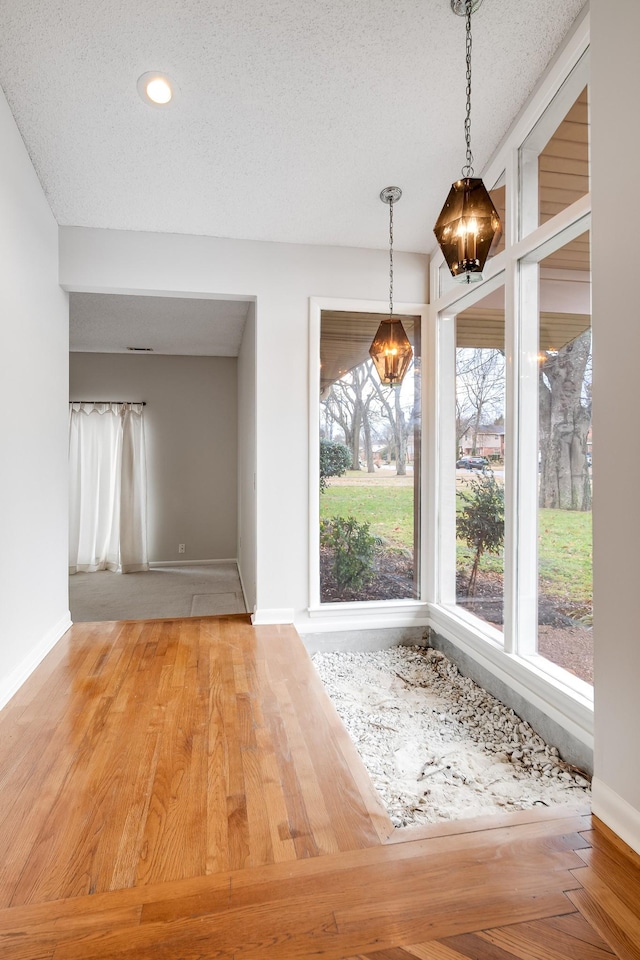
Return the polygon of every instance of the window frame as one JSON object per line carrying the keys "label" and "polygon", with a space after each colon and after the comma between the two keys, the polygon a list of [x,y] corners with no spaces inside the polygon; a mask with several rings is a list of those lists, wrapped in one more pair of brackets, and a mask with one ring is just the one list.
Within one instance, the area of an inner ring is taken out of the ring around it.
{"label": "window frame", "polygon": [[419,494],[422,506],[420,520],[420,545],[421,555],[418,599],[331,602],[323,603],[320,599],[320,546],[319,523],[320,509],[319,470],[320,410],[320,344],[322,312],[326,310],[356,313],[379,313],[381,317],[388,316],[389,308],[388,301],[356,300],[312,297],[309,301],[309,572],[309,604],[307,610],[309,618],[314,620],[314,630],[320,629],[322,619],[329,630],[337,629],[336,619],[342,620],[346,629],[368,628],[374,625],[381,627],[426,626],[428,611],[426,600],[427,588],[427,574],[425,568],[424,545],[429,542],[425,505],[427,478],[429,467],[426,457],[425,430],[425,398],[424,370],[430,366],[426,333],[427,327],[428,305],[403,302],[394,302],[394,312],[399,315],[412,315],[420,318],[422,379],[421,411],[422,417],[420,442],[421,464]]}

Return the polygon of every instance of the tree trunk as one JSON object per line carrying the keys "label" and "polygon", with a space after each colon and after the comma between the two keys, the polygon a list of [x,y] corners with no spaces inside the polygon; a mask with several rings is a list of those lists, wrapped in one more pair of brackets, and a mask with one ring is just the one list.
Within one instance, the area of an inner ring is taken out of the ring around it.
{"label": "tree trunk", "polygon": [[372,443],[371,426],[369,416],[369,405],[365,404],[363,411],[363,427],[365,454],[367,465],[367,473],[375,473],[374,455]]}
{"label": "tree trunk", "polygon": [[541,458],[540,469],[539,507],[586,511],[591,508],[591,487],[586,457],[588,432],[591,421],[591,405],[583,399],[583,383],[591,345],[590,331],[586,331],[564,347],[554,356],[548,356],[541,367],[539,389],[539,437]]}
{"label": "tree trunk", "polygon": [[475,596],[477,577],[482,550],[478,547],[476,550],[467,588],[467,595],[471,597]]}
{"label": "tree trunk", "polygon": [[406,434],[404,413],[400,404],[400,388],[394,388],[394,404],[395,408],[394,429],[396,453],[396,472],[397,476],[406,476],[407,441]]}
{"label": "tree trunk", "polygon": [[362,403],[357,399],[355,406],[353,418],[353,430],[351,440],[352,462],[352,469],[356,471],[360,469],[360,439],[362,420]]}

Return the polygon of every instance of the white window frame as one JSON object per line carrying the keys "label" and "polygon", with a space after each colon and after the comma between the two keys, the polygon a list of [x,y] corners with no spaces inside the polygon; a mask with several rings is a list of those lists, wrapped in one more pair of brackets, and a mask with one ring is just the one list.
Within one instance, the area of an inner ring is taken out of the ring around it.
{"label": "white window frame", "polygon": [[[443,257],[439,252],[432,257],[430,280],[434,297],[427,324],[433,344],[423,379],[429,383],[437,416],[424,423],[429,449],[427,461],[436,465],[423,507],[433,539],[425,543],[422,556],[431,573],[428,582],[429,623],[438,632],[561,725],[588,747],[593,747],[593,687],[535,653],[536,640],[530,625],[537,619],[537,437],[519,425],[537,423],[538,327],[538,261],[590,228],[591,197],[589,193],[542,225],[537,227],[537,163],[528,163],[523,145],[535,152],[538,136],[551,135],[588,79],[589,15],[586,9],[483,174],[485,183],[494,185],[506,177],[506,213],[505,250],[487,262],[483,281],[470,288],[440,284]],[[455,572],[455,540],[451,535],[450,418],[454,386],[452,317],[503,282],[505,286],[506,421],[505,430],[505,611],[504,638],[498,630],[451,603],[451,568]]]}
{"label": "white window frame", "polygon": [[[379,313],[381,318],[389,313],[388,301],[355,300],[311,297],[309,303],[309,522],[309,596],[308,617],[314,621],[313,631],[321,629],[323,620],[328,630],[348,629],[352,630],[376,627],[397,628],[409,626],[426,626],[428,622],[427,591],[427,574],[423,552],[420,561],[420,597],[416,599],[322,603],[320,599],[320,550],[319,529],[320,501],[319,482],[320,398],[320,350],[321,316],[323,310],[357,313]],[[420,497],[422,505],[420,523],[420,545],[422,549],[431,540],[426,525],[426,479],[429,471],[425,438],[425,381],[424,370],[430,367],[426,320],[429,310],[428,305],[397,301],[394,305],[394,313],[419,317],[421,332],[422,398]]]}

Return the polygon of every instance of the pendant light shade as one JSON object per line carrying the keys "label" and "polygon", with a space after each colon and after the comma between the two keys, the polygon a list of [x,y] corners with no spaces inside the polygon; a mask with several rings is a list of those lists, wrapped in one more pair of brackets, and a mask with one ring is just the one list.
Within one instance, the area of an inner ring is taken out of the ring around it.
{"label": "pendant light shade", "polygon": [[381,322],[370,348],[369,352],[378,373],[382,385],[395,387],[400,385],[410,365],[413,354],[410,342],[400,320],[393,316],[393,205],[402,197],[402,190],[398,187],[392,186],[383,189],[380,194],[380,199],[389,205],[389,317]]}
{"label": "pendant light shade", "polygon": [[435,236],[441,248],[451,274],[455,280],[466,283],[483,280],[482,272],[492,244],[500,238],[502,231],[501,222],[495,207],[481,179],[474,177],[473,158],[471,147],[471,85],[472,81],[471,62],[472,48],[471,15],[480,5],[483,0],[450,0],[453,13],[466,18],[466,111],[464,127],[466,151],[466,162],[461,171],[461,178],[453,183],[434,229]]}
{"label": "pendant light shade", "polygon": [[396,386],[400,384],[410,365],[413,353],[411,345],[400,319],[390,318],[382,321],[371,345],[369,352],[383,385]]}
{"label": "pendant light shade", "polygon": [[502,234],[500,218],[481,178],[464,177],[453,184],[434,228],[435,234],[452,276],[459,281],[469,283],[482,279],[482,272],[491,246]]}

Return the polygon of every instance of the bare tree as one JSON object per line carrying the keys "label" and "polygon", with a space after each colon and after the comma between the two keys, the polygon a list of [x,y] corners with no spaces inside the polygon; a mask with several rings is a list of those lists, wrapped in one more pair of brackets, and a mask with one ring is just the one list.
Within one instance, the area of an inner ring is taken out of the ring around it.
{"label": "bare tree", "polygon": [[587,437],[591,421],[590,357],[591,351],[591,331],[587,330],[556,352],[548,353],[540,368],[539,383],[539,418],[540,472],[539,507],[586,511],[591,509],[591,485],[587,462]]}
{"label": "bare tree", "polygon": [[476,455],[479,429],[483,425],[495,421],[504,411],[505,369],[504,355],[501,350],[493,348],[459,348],[456,352],[456,420],[457,448],[462,438],[471,431],[471,453]]}
{"label": "bare tree", "polygon": [[373,473],[375,469],[373,452],[370,416],[371,405],[376,395],[370,385],[373,381],[371,374],[373,366],[372,361],[367,361],[353,369],[344,377],[332,384],[329,395],[323,403],[326,416],[337,424],[343,432],[346,444],[352,452],[352,470],[360,470],[360,435],[364,434],[364,449],[368,472]]}
{"label": "bare tree", "polygon": [[[388,421],[395,455],[396,471],[397,476],[406,476],[407,454],[407,443],[408,435],[415,418],[415,411],[413,407],[408,419],[402,404],[401,388],[396,387],[385,390],[381,386],[377,377],[371,376],[371,381],[381,405],[383,415]],[[410,365],[408,373],[413,369]]]}

